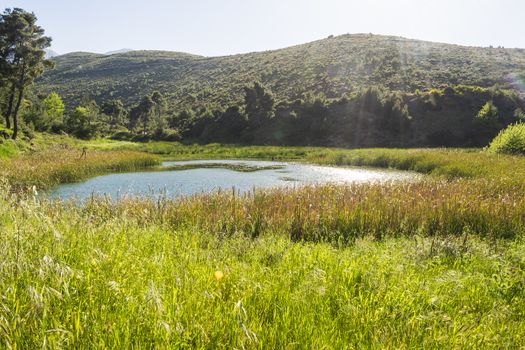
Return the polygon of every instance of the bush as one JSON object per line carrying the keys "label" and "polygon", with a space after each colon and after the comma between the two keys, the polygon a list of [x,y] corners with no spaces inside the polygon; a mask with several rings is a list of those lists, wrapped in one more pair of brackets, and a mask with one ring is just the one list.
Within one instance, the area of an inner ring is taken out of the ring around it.
{"label": "bush", "polygon": [[525,124],[523,123],[512,125],[501,131],[493,140],[490,144],[488,150],[493,153],[497,153],[519,155],[525,155]]}
{"label": "bush", "polygon": [[178,131],[174,130],[168,130],[164,132],[160,139],[163,141],[177,142],[181,140],[182,139],[180,134]]}
{"label": "bush", "polygon": [[12,134],[12,132],[11,130],[4,127],[0,125],[0,139],[7,139],[11,138]]}
{"label": "bush", "polygon": [[133,139],[134,135],[134,134],[128,131],[117,131],[109,138],[113,140],[125,141],[129,141]]}
{"label": "bush", "polygon": [[[22,143],[9,139],[4,139],[0,136],[0,160],[10,158],[20,153],[21,149],[23,149],[23,147]],[[0,165],[0,172],[4,171],[4,170]],[[0,129],[0,133],[2,132]]]}

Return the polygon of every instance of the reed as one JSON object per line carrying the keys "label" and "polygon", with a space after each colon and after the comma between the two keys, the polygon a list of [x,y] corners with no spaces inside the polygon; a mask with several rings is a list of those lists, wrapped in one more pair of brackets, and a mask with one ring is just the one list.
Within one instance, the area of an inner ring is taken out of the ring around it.
{"label": "reed", "polygon": [[106,150],[130,150],[141,151],[158,155],[168,160],[199,159],[252,159],[289,160],[329,165],[346,166],[364,166],[390,168],[415,171],[437,177],[450,179],[465,178],[489,178],[521,182],[525,173],[525,164],[523,157],[495,154],[479,149],[448,149],[444,148],[422,149],[346,149],[314,147],[243,146],[213,144],[205,145],[183,145],[178,143],[160,142],[153,142],[141,144],[125,142],[103,142],[99,141],[87,144],[95,149]]}
{"label": "reed", "polygon": [[378,240],[395,237],[421,235],[426,237],[474,235],[490,239],[522,237],[525,232],[525,200],[522,186],[504,187],[493,180],[472,180],[400,182],[369,184],[308,186],[295,188],[236,193],[235,189],[208,194],[195,195],[174,200],[160,196],[155,198],[125,199],[114,202],[107,198],[93,198],[84,205],[86,209],[105,219],[111,220],[117,217],[126,217],[146,223],[151,221],[177,229],[192,227],[222,237],[232,237],[242,235],[248,238],[255,238],[267,231],[281,235],[295,241],[327,242],[338,246],[352,244],[356,239],[365,237]]}
{"label": "reed", "polygon": [[110,151],[106,152],[89,150],[84,153],[81,149],[58,146],[54,146],[46,149],[5,160],[0,160],[0,175],[9,181],[13,189],[18,190],[35,186],[39,189],[45,189],[59,184],[79,181],[89,177],[109,172],[117,172],[132,171],[159,165],[160,161],[155,156],[143,153],[130,151]]}

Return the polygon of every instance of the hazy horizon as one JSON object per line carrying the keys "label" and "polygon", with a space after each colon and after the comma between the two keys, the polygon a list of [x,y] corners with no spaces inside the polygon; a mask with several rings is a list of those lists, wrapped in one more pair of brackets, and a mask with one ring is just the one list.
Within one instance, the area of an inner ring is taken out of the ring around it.
{"label": "hazy horizon", "polygon": [[248,3],[240,0],[228,0],[222,1],[202,0],[189,3],[178,1],[161,0],[141,1],[110,1],[94,0],[89,3],[75,3],[62,0],[49,0],[44,3],[36,0],[9,0],[2,8],[20,7],[36,14],[39,23],[53,39],[52,50],[60,54],[78,51],[101,53],[123,49],[177,51],[206,56],[223,56],[251,52],[272,50],[305,43],[325,38],[331,35],[370,33],[377,35],[399,36],[412,39],[469,46],[519,48],[525,48],[525,39],[519,17],[525,12],[525,3],[515,0],[490,1],[486,0],[466,0],[459,3],[449,0],[439,2],[410,0],[390,1],[386,0],[360,1],[327,0],[322,2],[310,0],[291,0],[286,2],[273,0]]}

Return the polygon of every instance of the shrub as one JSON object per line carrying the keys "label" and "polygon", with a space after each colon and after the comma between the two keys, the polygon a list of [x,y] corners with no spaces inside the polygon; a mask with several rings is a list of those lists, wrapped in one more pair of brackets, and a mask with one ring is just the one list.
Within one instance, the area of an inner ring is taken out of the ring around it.
{"label": "shrub", "polygon": [[491,121],[493,120],[497,120],[498,118],[498,112],[499,114],[498,108],[494,105],[493,100],[489,101],[481,108],[476,117],[481,120]]}
{"label": "shrub", "polygon": [[525,155],[525,123],[520,123],[518,124],[511,125],[500,132],[493,140],[490,144],[488,148],[490,152],[497,153],[520,155]]}
{"label": "shrub", "polygon": [[165,131],[160,139],[164,141],[176,142],[181,140],[182,139],[180,133],[176,130],[168,130],[166,131]]}
{"label": "shrub", "polygon": [[133,139],[134,136],[131,132],[127,131],[116,131],[110,138],[110,139],[115,140],[125,141],[129,141]]}

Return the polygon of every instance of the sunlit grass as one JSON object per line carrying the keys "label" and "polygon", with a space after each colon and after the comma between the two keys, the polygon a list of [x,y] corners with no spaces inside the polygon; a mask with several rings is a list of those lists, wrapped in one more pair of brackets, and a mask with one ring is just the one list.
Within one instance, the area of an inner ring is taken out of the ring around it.
{"label": "sunlit grass", "polygon": [[[30,199],[1,199],[0,224],[3,234],[0,250],[3,263],[0,267],[0,338],[4,346],[21,348],[60,347],[165,347],[246,348],[399,347],[434,348],[453,347],[496,348],[521,346],[525,337],[522,319],[525,306],[523,283],[524,246],[521,240],[481,239],[467,231],[457,236],[429,237],[423,233],[407,238],[379,239],[372,234],[362,234],[350,245],[337,247],[328,243],[295,243],[277,227],[263,224],[257,238],[248,237],[243,229],[226,235],[204,229],[191,221],[180,222],[162,208],[170,202],[153,205],[132,201],[119,203],[116,207],[104,201],[95,201],[84,207],[47,203],[39,204]],[[214,198],[206,197],[192,201],[219,212],[222,208],[213,206]],[[196,210],[193,220],[212,220],[205,213]],[[256,215],[248,201],[245,215]]]}
{"label": "sunlit grass", "polygon": [[[156,158],[136,151],[153,151],[166,159],[211,158],[246,158],[289,159],[324,164],[379,166],[413,170],[431,175],[421,181],[341,186],[329,185],[238,193],[231,189],[173,200],[168,198],[128,199],[113,202],[107,198],[93,198],[82,205],[72,202],[49,202],[33,192],[12,191],[0,184],[0,348],[269,348],[520,348],[525,346],[525,214],[525,157],[489,155],[479,150],[346,150],[314,148],[241,147],[213,145],[204,147],[162,143],[138,145],[100,141],[59,148],[50,144],[36,154],[16,157],[1,164],[11,184],[39,184],[44,187],[67,181],[74,181],[106,171],[132,170],[157,163]],[[85,158],[80,159],[81,147],[90,147]]]}
{"label": "sunlit grass", "polygon": [[21,153],[21,148],[18,144],[11,140],[7,139],[0,139],[0,160],[7,159],[14,157]]}
{"label": "sunlit grass", "polygon": [[309,162],[319,164],[346,166],[367,166],[391,168],[416,171],[422,173],[451,179],[458,178],[491,178],[507,181],[522,181],[525,170],[525,163],[521,157],[492,154],[479,149],[447,149],[443,148],[429,149],[358,149],[352,150],[315,147],[240,146],[215,144],[203,145],[183,145],[179,143],[159,142],[139,143],[98,141],[87,144],[95,149],[128,150],[136,150],[156,154],[167,160],[200,159],[219,159],[223,158],[238,159],[251,159],[288,160]]}
{"label": "sunlit grass", "polygon": [[34,186],[38,189],[48,188],[63,183],[75,182],[93,176],[109,172],[119,172],[137,170],[161,164],[159,160],[154,156],[143,153],[130,151],[115,151],[111,152],[91,151],[84,152],[78,149],[70,148],[66,146],[56,146],[6,160],[0,160],[0,175],[5,178],[14,189],[29,188]]}

